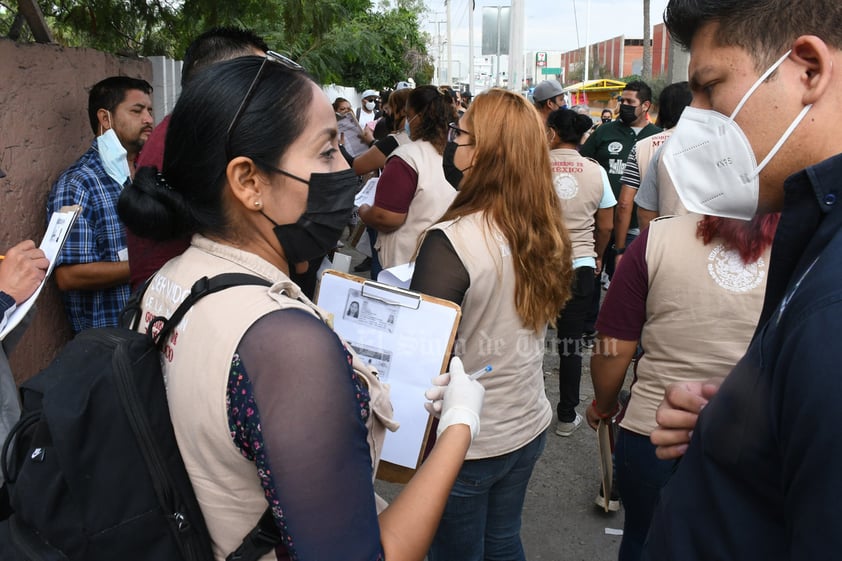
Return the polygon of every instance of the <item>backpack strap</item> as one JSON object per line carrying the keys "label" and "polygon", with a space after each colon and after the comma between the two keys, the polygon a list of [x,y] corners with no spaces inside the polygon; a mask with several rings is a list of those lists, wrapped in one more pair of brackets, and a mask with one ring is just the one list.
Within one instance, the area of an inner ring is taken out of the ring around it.
{"label": "backpack strap", "polygon": [[240,546],[226,557],[226,561],[257,561],[264,555],[276,547],[281,541],[281,537],[280,532],[275,523],[271,508],[267,507],[257,524],[244,538]]}
{"label": "backpack strap", "polygon": [[[160,347],[172,331],[180,322],[192,306],[201,299],[206,296],[232,287],[246,285],[269,286],[273,283],[261,277],[244,273],[224,273],[210,278],[206,276],[199,279],[193,284],[189,295],[179,306],[168,319],[160,315],[149,322],[148,334],[153,334],[152,327],[157,324],[163,323],[159,332],[153,335],[156,345]],[[148,286],[148,281],[143,290]]]}
{"label": "backpack strap", "polygon": [[143,282],[143,284],[133,291],[124,308],[121,310],[119,318],[119,325],[133,331],[136,330],[141,318],[141,308],[143,296],[155,275],[153,274]]}
{"label": "backpack strap", "polygon": [[[152,326],[159,322],[163,322],[161,329],[153,338],[157,346],[161,345],[194,304],[206,296],[232,287],[245,285],[272,286],[271,282],[261,277],[244,273],[224,273],[210,278],[206,276],[199,279],[194,283],[188,296],[169,318],[157,317],[150,320],[148,333],[152,334]],[[281,543],[281,534],[275,523],[271,509],[267,507],[255,527],[244,537],[240,546],[226,557],[226,561],[257,561]],[[149,284],[148,279],[143,287],[135,293],[139,295],[136,302],[138,310],[144,293]],[[141,314],[137,313],[134,322],[139,318]]]}

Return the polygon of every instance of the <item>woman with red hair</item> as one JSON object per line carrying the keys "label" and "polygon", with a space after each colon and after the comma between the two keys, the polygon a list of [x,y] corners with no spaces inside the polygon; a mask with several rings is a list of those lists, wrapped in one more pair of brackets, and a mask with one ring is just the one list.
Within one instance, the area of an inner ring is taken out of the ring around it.
{"label": "woman with red hair", "polygon": [[619,413],[618,395],[639,342],[644,350],[635,367],[630,400],[621,418],[615,453],[615,477],[626,512],[619,561],[639,560],[659,492],[672,473],[676,461],[659,460],[649,436],[657,426],[655,415],[667,386],[675,382],[701,382],[726,375],[746,351],[761,311],[772,242],[779,214],[758,215],[750,222],[692,214],[656,219],[627,250],[615,274],[599,314],[597,324],[598,336],[590,365],[596,398],[586,412],[588,423],[595,429],[600,419],[608,419]]}

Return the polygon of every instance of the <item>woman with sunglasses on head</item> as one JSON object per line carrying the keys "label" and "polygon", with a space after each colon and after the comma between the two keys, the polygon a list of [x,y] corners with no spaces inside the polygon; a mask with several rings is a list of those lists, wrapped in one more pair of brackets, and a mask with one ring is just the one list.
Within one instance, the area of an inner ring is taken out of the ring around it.
{"label": "woman with sunglasses on head", "polygon": [[491,364],[492,369],[478,380],[486,387],[485,406],[481,414],[482,434],[473,441],[451,495],[428,557],[430,561],[452,560],[479,561],[486,559],[524,560],[520,537],[521,515],[526,489],[535,463],[543,451],[553,414],[545,392],[543,376],[544,340],[547,327],[568,298],[571,275],[571,245],[562,221],[560,202],[554,190],[543,122],[536,110],[521,95],[496,88],[477,96],[457,125],[444,153],[444,174],[460,191],[440,221],[429,229],[421,245],[410,288],[453,301],[463,308],[455,349],[470,372]]}
{"label": "woman with sunglasses on head", "polygon": [[177,440],[212,539],[215,559],[224,560],[269,507],[282,538],[276,550],[261,559],[423,559],[463,456],[477,430],[483,389],[453,364],[454,377],[441,404],[444,427],[429,459],[399,496],[378,518],[372,481],[384,427],[394,428],[388,396],[375,376],[329,328],[323,315],[288,278],[290,269],[333,246],[352,210],[356,177],[339,154],[335,114],[326,96],[299,65],[271,52],[265,58],[245,57],[211,66],[184,90],[171,117],[162,172],[141,168],[121,203],[121,216],[128,226],[162,238],[193,233],[191,245],[181,256],[168,262],[153,278],[143,298],[142,317],[169,316],[197,279],[225,273],[245,273],[263,278],[273,286],[237,286],[199,300],[168,340],[164,369],[170,411]]}
{"label": "woman with sunglasses on head", "polygon": [[364,223],[378,230],[377,248],[381,265],[386,268],[411,262],[415,257],[421,233],[439,219],[456,195],[456,191],[445,179],[442,169],[442,155],[447,139],[448,124],[453,120],[455,115],[450,97],[433,86],[422,86],[412,90],[406,105],[405,127],[412,142],[399,147],[390,155],[379,181],[374,204],[360,206],[359,215]]}
{"label": "woman with sunglasses on head", "polygon": [[560,357],[559,372],[560,397],[556,412],[558,421],[555,432],[560,436],[570,436],[581,424],[583,418],[574,408],[578,406],[582,364],[582,336],[593,295],[595,277],[601,274],[603,256],[612,232],[614,208],[617,204],[606,173],[598,163],[577,153],[581,138],[592,126],[591,117],[569,109],[559,109],[548,114],[546,127],[555,190],[561,202],[564,222],[571,237],[574,275],[571,298],[560,312],[556,325]]}

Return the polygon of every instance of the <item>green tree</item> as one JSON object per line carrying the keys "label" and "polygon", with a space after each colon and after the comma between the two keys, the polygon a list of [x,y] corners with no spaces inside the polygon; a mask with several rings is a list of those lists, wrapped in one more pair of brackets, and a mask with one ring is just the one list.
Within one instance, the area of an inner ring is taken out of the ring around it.
{"label": "green tree", "polygon": [[325,82],[341,83],[361,89],[369,87],[382,88],[411,77],[419,83],[428,83],[432,77],[432,66],[425,50],[425,36],[419,32],[418,18],[415,12],[400,7],[386,11],[364,13],[336,27],[330,35],[325,37],[304,55],[309,68]]}
{"label": "green tree", "polygon": [[[83,46],[127,56],[163,55],[179,59],[193,37],[214,26],[235,25],[252,29],[265,38],[269,45],[299,61],[322,83],[337,83],[359,87],[384,87],[412,76],[418,83],[428,83],[432,75],[432,65],[426,50],[426,36],[419,31],[418,18],[425,8],[422,0],[398,0],[393,4],[384,0],[375,10],[370,0],[321,0],[317,2],[300,0],[122,0],[40,0],[40,5],[56,41],[67,46]],[[15,21],[16,8],[6,0],[0,0],[0,33],[11,34],[17,39],[21,24]],[[19,39],[28,39],[24,31]]]}

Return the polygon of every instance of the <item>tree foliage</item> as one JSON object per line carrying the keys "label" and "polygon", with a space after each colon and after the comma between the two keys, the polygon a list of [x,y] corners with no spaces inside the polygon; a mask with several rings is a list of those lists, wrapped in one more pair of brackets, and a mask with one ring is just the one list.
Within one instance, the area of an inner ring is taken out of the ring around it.
{"label": "tree foliage", "polygon": [[[88,47],[125,56],[162,55],[179,59],[192,39],[213,26],[234,25],[252,29],[264,38],[269,46],[296,59],[322,83],[337,83],[358,88],[381,88],[412,77],[417,83],[429,83],[432,76],[432,64],[426,48],[429,37],[419,30],[419,17],[425,9],[422,0],[383,1],[376,7],[368,0],[237,0],[99,0],[40,0],[39,4],[57,43],[67,46]],[[0,0],[0,32],[18,38],[19,22],[15,23],[16,2]],[[27,39],[24,31],[19,39]]]}

